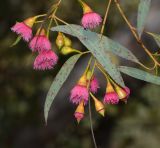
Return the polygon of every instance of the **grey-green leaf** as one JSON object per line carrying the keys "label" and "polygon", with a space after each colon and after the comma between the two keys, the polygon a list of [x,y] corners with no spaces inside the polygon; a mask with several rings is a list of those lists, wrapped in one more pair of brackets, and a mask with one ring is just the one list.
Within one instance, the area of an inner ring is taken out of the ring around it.
{"label": "grey-green leaf", "polygon": [[123,66],[120,66],[119,69],[120,71],[128,75],[137,79],[145,81],[151,83],[155,84],[160,85],[160,77],[156,76],[142,70],[135,68]]}
{"label": "grey-green leaf", "polygon": [[61,69],[55,78],[50,88],[46,98],[44,109],[44,114],[46,123],[47,123],[48,115],[50,109],[53,101],[61,88],[64,83],[68,77],[74,67],[74,66],[78,60],[80,58],[81,54],[76,54],[78,55],[75,55],[68,59],[62,67]]}
{"label": "grey-green leaf", "polygon": [[77,25],[71,25],[73,26],[67,25],[65,26],[60,26],[52,28],[52,31],[59,31],[75,36],[85,45],[87,49],[91,51],[92,53],[96,58],[99,62],[109,74],[118,84],[124,87],[125,86],[123,80],[119,71],[115,64],[112,63],[111,60],[110,56],[106,53],[104,49],[105,49],[104,44],[100,42],[100,38],[98,34],[95,33],[88,30],[85,30],[81,27]]}
{"label": "grey-green leaf", "polygon": [[139,6],[138,9],[137,26],[137,28],[139,37],[141,37],[142,34],[144,29],[146,20],[149,13],[150,6],[151,4],[151,0],[140,0]]}
{"label": "grey-green leaf", "polygon": [[[100,41],[100,37],[101,35],[94,32],[92,32],[92,35],[96,36],[96,40],[98,41],[98,44],[102,44],[104,52],[111,52],[116,55],[125,59],[129,60],[133,62],[138,63],[138,60],[134,54],[129,50],[120,44],[105,36],[102,36],[102,38]],[[71,24],[69,25],[61,25],[57,27],[52,28],[51,30],[54,31],[59,31],[59,30],[67,34],[73,35],[73,36],[77,37],[78,34],[79,36],[79,38],[84,38],[84,34],[82,33],[86,32],[90,32],[89,30],[87,31],[83,29],[84,28],[78,25]]]}
{"label": "grey-green leaf", "polygon": [[148,32],[148,34],[152,36],[156,42],[159,47],[160,47],[160,35],[154,33]]}
{"label": "grey-green leaf", "polygon": [[10,47],[12,47],[18,44],[22,38],[21,36],[18,36],[14,42]]}

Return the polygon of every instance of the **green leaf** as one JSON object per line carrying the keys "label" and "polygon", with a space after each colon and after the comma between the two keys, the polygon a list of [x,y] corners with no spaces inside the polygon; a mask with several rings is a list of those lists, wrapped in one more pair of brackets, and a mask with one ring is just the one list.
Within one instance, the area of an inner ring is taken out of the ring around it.
{"label": "green leaf", "polygon": [[[91,33],[95,36],[96,36],[96,40],[100,43],[97,44],[102,44],[102,46],[105,47],[100,50],[104,50],[106,52],[111,52],[116,55],[125,59],[129,60],[133,62],[138,63],[138,60],[132,52],[120,44],[105,36],[102,36],[102,38],[100,41],[100,37],[101,35],[94,32]],[[72,35],[76,37],[78,37],[79,34],[79,38],[85,38],[83,33],[86,32],[90,32],[89,30],[87,31],[83,29],[84,28],[78,25],[71,24],[69,25],[61,25],[57,27],[55,27],[50,30],[55,31],[56,31],[60,30],[65,33],[68,34]]]}
{"label": "green leaf", "polygon": [[47,95],[46,102],[45,100],[44,112],[45,120],[47,124],[48,114],[50,109],[53,101],[61,88],[64,83],[68,77],[74,67],[74,66],[78,60],[80,58],[81,54],[78,54],[73,56],[68,60],[66,61],[64,65],[63,65],[61,69],[55,78],[51,86]]}
{"label": "green leaf", "polygon": [[155,84],[160,85],[160,77],[156,76],[142,70],[135,68],[123,66],[120,66],[119,69],[120,71],[128,75],[137,79],[141,80]]}
{"label": "green leaf", "polygon": [[154,33],[146,32],[153,37],[159,47],[160,47],[160,35]]}
{"label": "green leaf", "polygon": [[18,36],[14,43],[9,47],[12,47],[18,44],[22,38],[21,36]]}
{"label": "green leaf", "polygon": [[116,66],[116,65],[111,62],[111,58],[108,53],[111,52],[126,59],[131,60],[135,62],[138,62],[138,59],[128,50],[124,47],[108,38],[103,36],[101,41],[100,38],[100,34],[95,33],[88,30],[84,30],[81,26],[75,25],[64,25],[60,26],[54,27],[50,30],[55,31],[59,31],[64,33],[69,34],[76,37],[86,46],[88,50],[90,50],[100,63],[114,80],[119,84],[124,87],[124,83],[120,73]]}
{"label": "green leaf", "polygon": [[141,37],[142,34],[144,29],[146,20],[149,13],[150,6],[151,4],[151,0],[140,0],[139,6],[138,9],[137,26],[137,28],[139,37]]}

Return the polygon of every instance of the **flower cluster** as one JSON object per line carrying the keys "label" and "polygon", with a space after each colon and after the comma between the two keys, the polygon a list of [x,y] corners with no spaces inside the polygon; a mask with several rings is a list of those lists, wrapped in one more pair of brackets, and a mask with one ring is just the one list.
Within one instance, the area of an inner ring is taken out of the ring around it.
{"label": "flower cluster", "polygon": [[44,28],[39,28],[35,36],[33,38],[32,32],[32,28],[35,23],[38,16],[33,17],[29,18],[24,21],[20,23],[19,22],[14,25],[11,29],[11,30],[15,32],[22,37],[25,41],[29,43],[29,46],[33,53],[34,52],[38,52],[38,56],[36,58],[34,62],[34,69],[39,70],[43,70],[52,69],[56,64],[58,60],[58,56],[55,53],[51,48],[51,43],[48,38],[46,34],[46,32]]}
{"label": "flower cluster", "polygon": [[[53,18],[61,0],[60,0],[51,14],[47,14],[31,17],[27,19],[22,22],[18,22],[10,29],[14,32],[19,36],[26,42],[29,44],[29,47],[33,53],[39,53],[35,59],[33,66],[35,70],[49,70],[54,68],[58,61],[58,57],[52,49],[52,44],[49,39],[49,31],[51,27],[53,19],[57,25],[58,24],[56,18]],[[74,115],[78,122],[79,122],[84,118],[85,108],[89,101],[91,95],[93,99],[96,111],[103,116],[105,112],[105,104],[118,104],[120,100],[127,102],[127,99],[130,94],[130,89],[126,87],[123,88],[116,84],[108,75],[106,76],[107,84],[105,95],[103,101],[101,101],[94,96],[98,91],[100,87],[97,77],[94,74],[94,69],[91,70],[91,63],[89,62],[88,66],[85,71],[71,91],[70,96],[70,102],[77,106],[76,110]],[[81,20],[81,25],[86,29],[93,29],[100,25],[102,21],[102,19],[100,15],[92,10],[88,5],[81,0],[78,0],[81,5],[83,9],[83,16]],[[76,53],[83,54],[82,52],[72,47],[72,41],[65,35],[59,31],[56,40],[56,45],[60,54],[67,55],[72,53]],[[46,25],[41,25],[41,27],[37,30],[35,35],[33,37],[33,26],[39,22],[43,22],[48,19],[51,21],[48,28],[43,27]],[[42,17],[47,17],[43,20],[37,20]],[[99,66],[95,64],[95,68]],[[60,21],[63,22],[65,21]]]}
{"label": "flower cluster", "polygon": [[112,80],[108,77],[106,77],[107,83],[106,90],[104,98],[102,102],[95,97],[94,94],[97,93],[98,89],[99,87],[100,89],[99,83],[97,79],[92,73],[89,69],[88,71],[83,74],[77,83],[71,91],[70,100],[73,104],[78,105],[74,115],[78,122],[84,118],[84,108],[87,104],[90,96],[92,97],[95,103],[95,107],[96,111],[100,113],[103,117],[105,112],[104,107],[105,104],[118,104],[120,100],[125,102],[126,104],[127,102],[127,100],[130,94],[130,90],[128,87],[122,88],[118,85]]}

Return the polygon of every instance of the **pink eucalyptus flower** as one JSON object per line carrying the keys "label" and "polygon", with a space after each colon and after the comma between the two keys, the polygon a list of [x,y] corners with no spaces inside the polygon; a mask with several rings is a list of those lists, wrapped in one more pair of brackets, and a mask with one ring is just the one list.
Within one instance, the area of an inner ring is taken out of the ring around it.
{"label": "pink eucalyptus flower", "polygon": [[52,69],[55,64],[57,63],[58,59],[57,55],[51,50],[47,51],[44,51],[40,52],[38,56],[36,58],[34,62],[34,69],[39,70],[43,70]]}
{"label": "pink eucalyptus flower", "polygon": [[23,22],[19,22],[21,23],[17,22],[11,29],[12,31],[17,33],[19,35],[27,42],[32,38],[32,29]]}
{"label": "pink eucalyptus flower", "polygon": [[87,104],[89,95],[88,91],[86,87],[81,85],[76,85],[71,91],[70,101],[74,104],[79,104],[82,100],[83,99],[84,100],[84,104]]}
{"label": "pink eucalyptus flower", "polygon": [[104,99],[104,104],[118,104],[119,102],[119,98],[116,92],[109,92],[111,93],[106,93]]}
{"label": "pink eucalyptus flower", "polygon": [[82,26],[87,29],[92,29],[98,26],[99,26],[102,21],[102,19],[100,15],[94,12],[93,11],[86,3],[81,0],[79,0],[79,2],[81,5],[83,9],[83,16],[81,22]]}
{"label": "pink eucalyptus flower", "polygon": [[22,37],[25,41],[29,42],[29,41],[32,37],[32,28],[36,20],[36,17],[33,17],[29,18],[25,20],[22,22],[18,22],[10,29],[14,32],[15,32]]}
{"label": "pink eucalyptus flower", "polygon": [[45,30],[43,28],[40,33],[40,30],[38,30],[36,35],[31,41],[29,45],[29,46],[32,50],[33,52],[38,51],[39,52],[47,50],[50,50],[51,48],[51,44],[49,40],[46,36],[45,34]]}
{"label": "pink eucalyptus flower", "polygon": [[96,77],[93,77],[92,81],[91,79],[90,89],[92,93],[97,93],[97,91],[99,87],[99,83]]}
{"label": "pink eucalyptus flower", "polygon": [[82,20],[81,21],[83,27],[87,29],[92,29],[98,26],[99,26],[102,21],[102,19],[100,15],[94,12],[88,12],[90,13],[85,13],[83,16]]}

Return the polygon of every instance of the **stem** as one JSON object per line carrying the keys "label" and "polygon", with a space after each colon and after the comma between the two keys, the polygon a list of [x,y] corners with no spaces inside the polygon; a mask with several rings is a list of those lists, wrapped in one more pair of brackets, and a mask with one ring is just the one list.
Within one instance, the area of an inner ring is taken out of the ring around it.
{"label": "stem", "polygon": [[[92,115],[91,106],[91,102],[89,97],[89,112],[90,126],[91,132],[94,145],[95,148],[97,148],[97,146],[94,133],[93,128]],[[94,63],[91,73],[91,78],[92,78],[95,68],[96,64],[96,60],[95,59]],[[90,78],[88,85],[87,84],[88,91],[89,89],[91,80]]]}
{"label": "stem", "polygon": [[112,0],[109,0],[105,14],[104,20],[103,21],[101,30],[100,35],[101,33],[101,39],[104,32],[105,26],[107,19],[109,11],[111,4]]}
{"label": "stem", "polygon": [[[142,41],[138,36],[135,29],[131,24],[125,15],[118,1],[119,0],[114,0],[117,7],[121,15],[127,24],[130,30],[137,41],[141,46],[144,50],[146,52],[156,65],[160,66],[160,63],[154,58],[152,54],[143,43]],[[149,67],[148,69],[150,69]]]}
{"label": "stem", "polygon": [[70,24],[66,22],[54,15],[53,17],[57,20],[61,22],[66,25],[68,25]]}
{"label": "stem", "polygon": [[48,14],[43,14],[35,16],[36,19],[42,17],[46,16]]}
{"label": "stem", "polygon": [[59,0],[55,9],[52,14],[51,17],[48,27],[47,32],[47,37],[49,37],[49,32],[53,22],[53,18],[54,20],[56,19],[52,17],[53,15],[54,17],[58,9],[61,2],[61,0]]}
{"label": "stem", "polygon": [[93,127],[92,117],[91,104],[90,97],[89,100],[89,115],[90,123],[90,127],[92,135],[92,138],[94,143],[94,147],[97,148],[97,146],[94,134]]}

